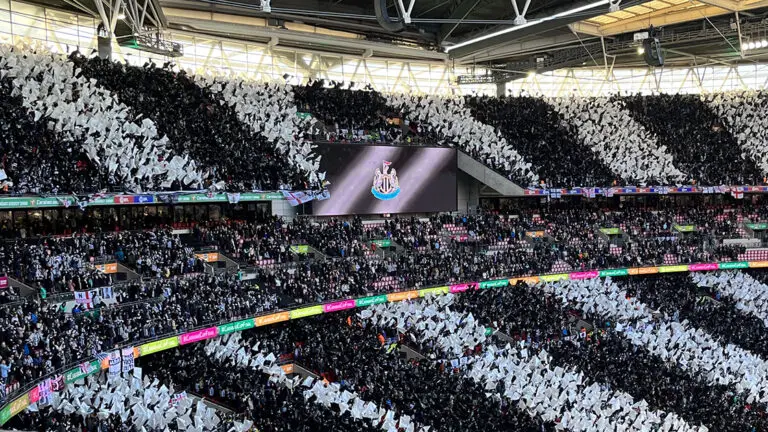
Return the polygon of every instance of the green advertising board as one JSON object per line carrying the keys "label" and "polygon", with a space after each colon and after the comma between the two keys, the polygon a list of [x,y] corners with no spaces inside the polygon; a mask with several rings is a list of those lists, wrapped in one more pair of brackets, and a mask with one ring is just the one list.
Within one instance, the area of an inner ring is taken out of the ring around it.
{"label": "green advertising board", "polygon": [[74,382],[96,373],[101,370],[101,365],[99,361],[95,360],[88,363],[87,371],[83,371],[81,367],[76,368],[65,372],[64,376],[64,380],[67,385]]}
{"label": "green advertising board", "polygon": [[223,335],[239,331],[250,329],[255,327],[254,319],[248,319],[244,320],[226,324],[218,327],[218,331],[219,335]]}
{"label": "green advertising board", "polygon": [[616,277],[627,276],[629,275],[627,267],[622,269],[610,269],[602,270],[599,272],[599,276],[602,277]]}
{"label": "green advertising board", "polygon": [[744,225],[753,231],[757,231],[768,230],[768,223],[748,223]]}
{"label": "green advertising board", "polygon": [[357,307],[365,307],[373,305],[387,303],[388,300],[386,295],[377,295],[379,296],[374,296],[357,299],[355,301]]}
{"label": "green advertising board", "polygon": [[175,336],[144,344],[139,347],[140,356],[144,356],[169,349],[174,348],[179,346],[179,341],[177,336]]}
{"label": "green advertising board", "polygon": [[676,231],[681,232],[692,232],[696,231],[696,229],[694,225],[681,225],[675,224],[673,227]]}
{"label": "green advertising board", "polygon": [[392,243],[390,239],[376,239],[378,240],[373,240],[369,243],[375,244],[379,247],[389,247],[393,244]]}
{"label": "green advertising board", "polygon": [[1,426],[7,422],[11,417],[10,410],[10,404],[1,410],[0,413],[0,426]]}
{"label": "green advertising board", "polygon": [[296,254],[307,254],[309,251],[309,246],[307,245],[294,245],[290,246],[291,253],[292,252]]}
{"label": "green advertising board", "polygon": [[479,283],[479,287],[480,289],[484,289],[504,287],[508,285],[510,280],[506,279],[501,279],[499,280],[483,281]]}
{"label": "green advertising board", "polygon": [[749,268],[749,263],[746,261],[736,261],[734,262],[722,262],[718,264],[718,268],[721,269],[725,270],[732,269],[744,269]]}
{"label": "green advertising board", "polygon": [[618,228],[600,228],[600,232],[601,232],[606,235],[620,235],[622,231]]}

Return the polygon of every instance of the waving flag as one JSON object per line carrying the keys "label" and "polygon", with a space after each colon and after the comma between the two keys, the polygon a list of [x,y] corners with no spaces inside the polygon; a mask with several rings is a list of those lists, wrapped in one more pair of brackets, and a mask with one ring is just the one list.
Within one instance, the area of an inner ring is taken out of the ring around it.
{"label": "waving flag", "polygon": [[281,192],[288,202],[293,206],[297,206],[310,201],[314,198],[312,196],[304,192],[297,192],[281,191]]}

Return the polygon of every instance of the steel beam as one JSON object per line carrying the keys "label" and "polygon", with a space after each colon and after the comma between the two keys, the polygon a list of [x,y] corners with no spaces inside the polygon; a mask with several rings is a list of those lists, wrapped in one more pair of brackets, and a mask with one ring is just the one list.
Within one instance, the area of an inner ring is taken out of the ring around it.
{"label": "steel beam", "polygon": [[[462,0],[456,8],[450,13],[449,19],[465,19],[474,8],[479,4],[481,0]],[[449,37],[453,31],[461,24],[459,23],[453,24],[442,24],[437,35],[438,41],[442,41]]]}
{"label": "steel beam", "polygon": [[[554,29],[563,27],[576,22],[606,13],[608,9],[608,2],[597,5],[595,1],[580,1],[569,5],[546,10],[532,17],[528,17],[528,23],[523,26],[518,26],[518,30],[508,32],[464,46],[453,48],[449,51],[453,58],[466,58],[474,56],[479,59],[483,57],[485,52],[518,40],[523,37],[542,33]],[[594,5],[592,8],[580,11],[571,15],[561,15],[577,9],[589,7],[589,5]],[[630,0],[623,6],[630,7],[643,2],[639,0]],[[497,28],[496,31],[503,31],[505,28]]]}
{"label": "steel beam", "polygon": [[460,58],[454,59],[460,63],[470,63],[474,61],[489,61],[509,57],[535,53],[547,50],[558,49],[564,45],[568,45],[578,43],[578,39],[573,33],[565,33],[555,36],[539,37],[523,42],[512,42],[486,52],[481,56],[469,56],[465,58]]}
{"label": "steel beam", "polygon": [[600,32],[600,26],[586,21],[583,21],[574,23],[568,25],[568,27],[572,32],[577,33],[583,34],[596,37],[601,37],[605,36]]}
{"label": "steel beam", "polygon": [[715,6],[704,5],[702,4],[692,7],[686,4],[689,8],[680,8],[676,7],[659,10],[655,13],[647,15],[642,15],[632,18],[600,26],[598,31],[604,36],[609,36],[632,32],[649,28],[649,26],[660,27],[692,21],[700,20],[706,17],[718,16],[732,13],[731,11]]}
{"label": "steel beam", "polygon": [[447,61],[447,55],[439,52],[398,46],[390,44],[373,42],[351,37],[341,37],[324,34],[268,27],[263,24],[263,20],[258,18],[240,17],[236,19],[226,14],[214,14],[200,11],[178,10],[165,8],[165,12],[170,24],[186,30],[208,32],[219,34],[240,35],[256,38],[270,39],[277,36],[282,43],[287,42],[298,43],[312,49],[322,51],[333,52],[337,47],[356,51],[361,56],[369,50],[376,55],[384,57],[406,59],[418,59],[430,61]]}
{"label": "steel beam", "polygon": [[575,32],[598,36],[611,36],[646,29],[651,25],[659,27],[704,19],[706,17],[719,16],[735,12],[747,11],[764,7],[768,7],[768,0],[745,1],[723,0],[698,0],[693,2],[688,2],[666,8],[660,9],[648,14],[638,15],[632,18],[622,19],[612,23],[599,25],[588,21],[575,22],[569,26]]}
{"label": "steel beam", "polygon": [[740,10],[740,2],[732,0],[697,0],[701,3],[707,4],[712,6],[716,6],[727,10],[733,12]]}

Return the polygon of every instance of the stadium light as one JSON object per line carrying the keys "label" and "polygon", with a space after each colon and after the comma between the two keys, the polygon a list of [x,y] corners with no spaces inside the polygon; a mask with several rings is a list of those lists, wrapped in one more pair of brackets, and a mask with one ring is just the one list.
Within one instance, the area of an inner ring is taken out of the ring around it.
{"label": "stadium light", "polygon": [[492,33],[467,40],[445,48],[446,53],[451,51],[451,50],[469,45],[505,34],[509,33],[548,21],[565,17],[600,6],[609,4],[611,0],[601,0],[591,3],[572,9],[565,11],[540,19],[529,21],[527,23],[506,28]]}

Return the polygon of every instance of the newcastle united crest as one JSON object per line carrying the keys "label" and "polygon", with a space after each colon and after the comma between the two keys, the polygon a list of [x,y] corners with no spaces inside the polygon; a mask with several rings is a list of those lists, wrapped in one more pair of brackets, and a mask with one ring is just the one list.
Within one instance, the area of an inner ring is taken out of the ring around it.
{"label": "newcastle united crest", "polygon": [[381,200],[389,200],[393,199],[399,195],[400,191],[399,181],[397,177],[395,169],[389,170],[391,162],[387,161],[383,161],[383,170],[376,169],[373,181],[373,186],[371,190],[372,194],[377,198]]}

